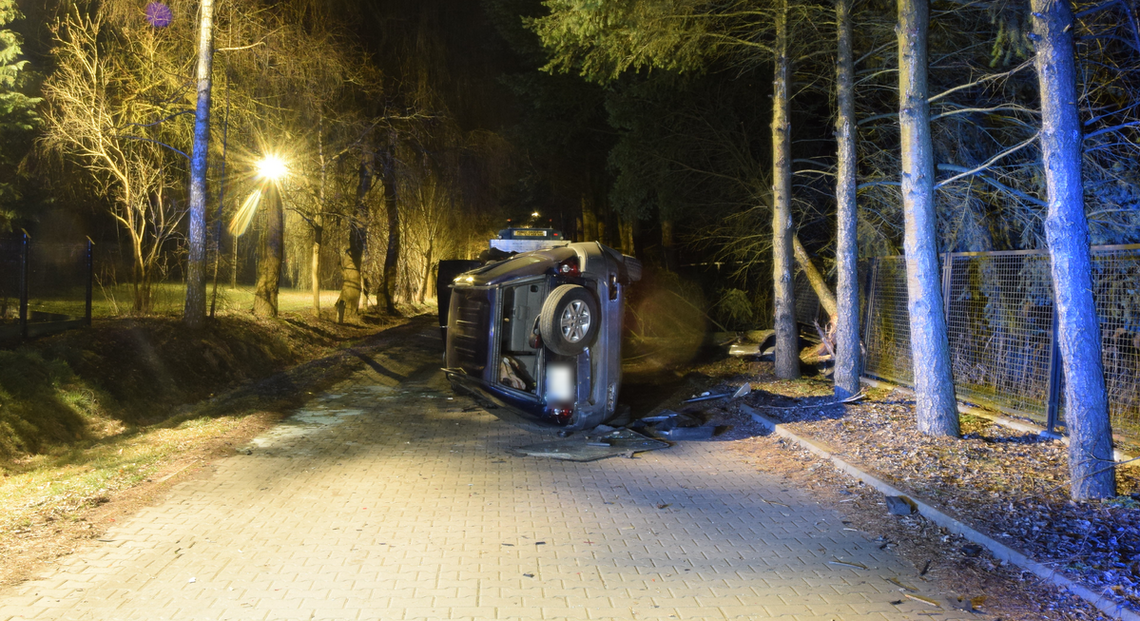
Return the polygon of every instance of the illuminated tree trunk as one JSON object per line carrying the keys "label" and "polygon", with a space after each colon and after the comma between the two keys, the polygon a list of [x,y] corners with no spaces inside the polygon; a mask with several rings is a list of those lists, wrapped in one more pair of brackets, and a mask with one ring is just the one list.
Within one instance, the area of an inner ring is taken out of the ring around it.
{"label": "illuminated tree trunk", "polygon": [[323,117],[319,121],[318,140],[318,152],[320,175],[318,190],[318,206],[311,223],[313,234],[310,262],[311,295],[312,313],[319,318],[321,310],[320,298],[321,288],[321,255],[323,244],[324,215],[327,183],[327,164],[324,149]]}
{"label": "illuminated tree trunk", "polygon": [[927,32],[929,20],[929,0],[898,0],[899,84],[902,174],[902,194],[904,214],[904,249],[907,276],[908,308],[916,398],[917,425],[920,431],[932,435],[959,436],[959,423],[951,369],[939,269],[934,200],[934,170],[927,83]]}
{"label": "illuminated tree trunk", "polygon": [[208,161],[208,143],[210,128],[209,114],[210,110],[213,45],[212,29],[213,0],[200,0],[200,31],[197,76],[197,101],[190,175],[189,221],[188,243],[189,249],[184,317],[184,321],[188,327],[199,327],[204,323],[206,315],[206,181]]}
{"label": "illuminated tree trunk", "polygon": [[382,287],[382,293],[387,314],[396,315],[395,298],[400,249],[400,224],[394,160],[393,154],[390,150],[382,156],[381,171],[388,228],[388,241],[384,267],[384,281]]}
{"label": "illuminated tree trunk", "polygon": [[276,317],[278,313],[278,296],[284,248],[283,238],[284,218],[281,194],[276,182],[268,182],[266,192],[263,198],[266,209],[266,224],[261,236],[261,242],[259,250],[258,275],[255,291],[253,313],[260,317]]}
{"label": "illuminated tree trunk", "polygon": [[1100,330],[1093,299],[1088,226],[1083,199],[1082,172],[1082,131],[1077,107],[1076,74],[1071,31],[1074,19],[1068,0],[1032,0],[1037,53],[1035,61],[1040,87],[1042,127],[1041,140],[1048,198],[1048,210],[1045,226],[1055,298],[1055,318],[1064,374],[1066,405],[1065,420],[1070,438],[1069,459],[1072,498],[1078,500],[1112,497],[1116,495],[1111,430],[1103,371]]}
{"label": "illuminated tree trunk", "polygon": [[792,222],[790,201],[791,185],[791,152],[790,123],[788,115],[790,67],[787,51],[788,45],[787,23],[788,11],[787,0],[782,0],[776,15],[775,73],[773,87],[772,143],[773,155],[773,257],[775,352],[775,374],[780,379],[795,379],[800,377],[800,367],[797,326],[794,311]]}
{"label": "illuminated tree trunk", "polygon": [[792,239],[795,258],[796,262],[803,271],[824,310],[828,315],[829,321],[835,323],[837,314],[837,304],[835,296],[830,290],[823,275],[814,264],[806,249],[802,244],[797,235],[793,234]]}
{"label": "illuminated tree trunk", "polygon": [[356,200],[356,212],[350,221],[349,232],[349,246],[341,257],[342,281],[341,293],[337,303],[338,321],[356,321],[359,315],[360,298],[362,289],[362,264],[367,238],[367,228],[370,216],[367,204],[367,196],[371,189],[375,158],[374,151],[366,144],[363,149],[360,166]]}
{"label": "illuminated tree trunk", "polygon": [[321,262],[320,258],[323,245],[323,215],[318,214],[315,219],[312,227],[313,233],[313,239],[311,249],[310,263],[311,281],[311,309],[314,315],[319,317],[321,310],[320,302],[321,286],[320,278],[321,266]]}
{"label": "illuminated tree trunk", "polygon": [[836,309],[836,357],[834,379],[834,394],[842,399],[857,393],[861,390],[862,355],[859,331],[859,289],[857,273],[858,250],[857,243],[856,163],[854,91],[854,67],[852,51],[851,0],[836,0],[836,14],[838,30],[837,51],[837,108],[836,133],[838,146],[836,191],[837,205],[837,271],[838,275]]}

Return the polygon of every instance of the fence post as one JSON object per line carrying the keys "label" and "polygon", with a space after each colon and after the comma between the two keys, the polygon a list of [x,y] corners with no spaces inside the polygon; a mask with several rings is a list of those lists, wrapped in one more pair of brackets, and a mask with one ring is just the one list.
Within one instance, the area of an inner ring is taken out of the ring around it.
{"label": "fence post", "polygon": [[[864,351],[866,351],[870,343],[871,326],[873,322],[873,317],[878,268],[880,260],[876,257],[871,259],[867,287],[867,300],[864,318],[863,331],[863,343]],[[864,359],[864,372],[866,369],[866,362]]]}
{"label": "fence post", "polygon": [[19,315],[21,338],[25,340],[28,336],[28,317],[29,295],[29,252],[30,238],[25,230],[22,237],[21,260],[20,302]]}
{"label": "fence post", "polygon": [[1058,327],[1056,305],[1054,298],[1050,343],[1050,349],[1048,369],[1047,396],[1046,429],[1043,435],[1059,438],[1060,434],[1055,429],[1059,422],[1059,414],[1060,394],[1063,377],[1060,350],[1058,344]]}
{"label": "fence post", "polygon": [[86,326],[90,326],[92,322],[93,279],[93,242],[88,236],[87,241],[86,255],[87,265],[86,300],[85,313]]}
{"label": "fence post", "polygon": [[951,252],[944,253],[942,272],[942,294],[944,305],[944,319],[947,325],[949,325],[950,295],[951,289],[952,254]]}

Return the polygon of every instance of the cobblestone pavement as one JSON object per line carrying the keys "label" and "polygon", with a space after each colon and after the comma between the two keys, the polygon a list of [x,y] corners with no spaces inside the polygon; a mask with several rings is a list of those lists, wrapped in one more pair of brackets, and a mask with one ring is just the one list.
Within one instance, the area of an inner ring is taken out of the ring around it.
{"label": "cobblestone pavement", "polygon": [[360,370],[334,390],[318,396],[283,423],[234,456],[212,463],[208,472],[176,486],[165,500],[118,524],[91,547],[64,559],[44,578],[0,591],[0,619],[769,619],[817,621],[980,618],[904,597],[886,577],[915,575],[915,569],[859,532],[845,529],[836,511],[820,506],[781,479],[750,468],[720,443],[686,442],[664,450],[585,463],[513,456],[506,449],[551,439],[551,431],[489,413],[450,392],[438,372],[438,344],[428,331],[397,347],[360,353]]}

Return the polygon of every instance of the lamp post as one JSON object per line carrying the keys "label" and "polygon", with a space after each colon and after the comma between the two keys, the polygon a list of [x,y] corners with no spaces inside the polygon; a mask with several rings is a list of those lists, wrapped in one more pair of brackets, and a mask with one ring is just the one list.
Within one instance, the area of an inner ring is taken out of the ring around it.
{"label": "lamp post", "polygon": [[280,183],[287,175],[288,171],[283,161],[272,155],[268,155],[257,163],[257,175],[262,181],[262,195],[268,209],[266,215],[266,225],[261,234],[259,246],[258,275],[254,298],[253,313],[260,317],[276,317],[278,313],[278,295],[281,269],[283,262],[283,239],[284,217]]}

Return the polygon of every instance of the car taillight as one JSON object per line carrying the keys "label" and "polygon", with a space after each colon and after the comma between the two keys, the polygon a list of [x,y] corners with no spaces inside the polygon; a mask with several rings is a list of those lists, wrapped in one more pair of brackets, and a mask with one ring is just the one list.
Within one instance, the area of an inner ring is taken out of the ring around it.
{"label": "car taillight", "polygon": [[558,275],[565,277],[571,277],[575,278],[581,276],[581,270],[577,258],[575,257],[563,261],[556,266],[556,271]]}
{"label": "car taillight", "polygon": [[573,412],[573,407],[553,407],[548,410],[549,416],[555,423],[564,425],[570,422]]}

